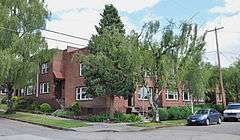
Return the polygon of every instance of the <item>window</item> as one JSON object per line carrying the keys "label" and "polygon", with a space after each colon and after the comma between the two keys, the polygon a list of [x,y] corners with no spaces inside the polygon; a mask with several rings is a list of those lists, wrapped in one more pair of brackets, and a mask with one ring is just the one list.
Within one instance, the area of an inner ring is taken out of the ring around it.
{"label": "window", "polygon": [[186,101],[190,101],[190,96],[189,92],[184,92],[183,96],[183,100]]}
{"label": "window", "polygon": [[26,95],[33,95],[34,94],[34,90],[33,86],[27,86]]}
{"label": "window", "polygon": [[[148,92],[146,87],[141,87],[138,94],[138,98],[141,100],[146,100],[149,98],[147,96]],[[151,91],[149,92],[152,92],[152,88],[148,89]]]}
{"label": "window", "polygon": [[77,87],[76,90],[76,100],[92,100],[93,98],[89,95],[86,94],[86,89],[88,88],[84,87]]}
{"label": "window", "polygon": [[83,63],[80,63],[79,72],[80,76],[83,76],[83,70],[84,66]]}
{"label": "window", "polygon": [[167,100],[178,100],[178,92],[174,91],[167,90],[166,97]]}
{"label": "window", "polygon": [[49,93],[49,83],[40,83],[40,93]]}
{"label": "window", "polygon": [[43,63],[41,66],[41,73],[44,74],[48,73],[49,67],[48,68],[48,63]]}

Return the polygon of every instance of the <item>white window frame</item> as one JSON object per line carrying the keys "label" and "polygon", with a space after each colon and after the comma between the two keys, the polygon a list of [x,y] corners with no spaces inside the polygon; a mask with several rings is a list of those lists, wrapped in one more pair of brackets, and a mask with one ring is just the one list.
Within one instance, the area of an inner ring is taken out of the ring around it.
{"label": "white window frame", "polygon": [[[148,100],[148,97],[147,97],[148,92],[146,87],[140,87],[140,89],[138,93],[138,98],[139,100]],[[149,88],[151,93],[152,92],[152,88]],[[143,91],[143,90],[145,90]],[[144,93],[143,92],[144,92]],[[143,96],[144,95],[144,96]]]}
{"label": "white window frame", "polygon": [[87,94],[85,93],[87,92],[82,90],[88,88],[86,87],[76,87],[75,92],[76,96],[76,100],[84,101],[93,100],[93,98],[92,97],[88,97],[88,95],[86,95],[83,97],[84,94]]}
{"label": "white window frame", "polygon": [[34,93],[34,87],[32,86],[27,86],[26,91],[26,95],[33,95]]}
{"label": "white window frame", "polygon": [[[188,91],[186,94],[185,90],[183,93],[183,101],[191,101],[191,97]],[[187,94],[188,98],[186,99],[185,100],[185,95]]]}
{"label": "white window frame", "polygon": [[[176,91],[170,91],[168,89],[165,95],[166,95],[166,100],[178,100],[179,99],[178,96],[178,92]],[[170,93],[172,96],[173,94],[173,99],[169,98]]]}
{"label": "white window frame", "polygon": [[[50,87],[49,83],[40,83],[40,93],[43,94],[49,93],[50,89]],[[46,90],[44,89],[45,87],[46,84]]]}
{"label": "white window frame", "polygon": [[83,67],[84,67],[83,63],[80,63],[79,66],[79,75],[82,76],[83,76],[83,72],[81,71],[83,71]]}
{"label": "white window frame", "polygon": [[44,74],[48,73],[49,68],[48,63],[43,63],[41,66],[41,73]]}

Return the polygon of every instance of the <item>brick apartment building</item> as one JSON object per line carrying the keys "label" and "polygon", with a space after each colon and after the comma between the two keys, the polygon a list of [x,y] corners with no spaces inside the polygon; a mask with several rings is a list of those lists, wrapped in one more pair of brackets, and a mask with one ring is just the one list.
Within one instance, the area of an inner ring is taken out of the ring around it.
{"label": "brick apartment building", "polygon": [[[87,54],[88,52],[87,48],[80,48],[69,47],[65,50],[59,50],[54,56],[51,63],[43,63],[41,66],[37,81],[37,86],[29,86],[24,89],[19,90],[16,95],[23,96],[27,98],[34,98],[43,102],[47,102],[53,106],[53,107],[58,108],[62,105],[68,107],[72,105],[75,101],[80,102],[83,114],[95,114],[100,112],[104,112],[108,111],[110,103],[109,97],[95,97],[93,98],[87,95],[86,94],[86,88],[85,79],[82,74],[82,70],[83,66],[80,61],[73,60],[74,54],[78,53],[83,54]],[[114,102],[115,112],[126,112],[130,108],[134,107],[139,110],[144,110],[146,111],[150,109],[150,106],[146,97],[146,89],[140,86],[139,86],[133,94],[133,96],[126,99],[122,97],[115,97]],[[180,86],[178,90],[171,92],[166,89],[164,92],[162,92],[159,98],[159,102],[162,107],[180,106],[184,106],[185,104],[190,102],[190,98],[189,94],[184,94],[184,87]],[[154,85],[153,84],[150,76],[146,79],[150,88]]]}

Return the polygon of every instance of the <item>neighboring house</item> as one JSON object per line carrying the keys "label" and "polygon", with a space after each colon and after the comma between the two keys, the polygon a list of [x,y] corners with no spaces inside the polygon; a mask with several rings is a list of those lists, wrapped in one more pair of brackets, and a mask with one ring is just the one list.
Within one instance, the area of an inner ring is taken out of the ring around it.
{"label": "neighboring house", "polygon": [[[108,111],[110,103],[109,97],[92,97],[86,94],[86,86],[85,79],[82,74],[83,64],[79,61],[73,60],[74,54],[79,53],[85,56],[88,52],[88,48],[80,48],[69,47],[65,50],[59,50],[54,56],[51,63],[44,63],[41,65],[39,74],[37,79],[38,83],[36,86],[29,86],[20,90],[18,90],[16,95],[23,96],[27,98],[34,98],[38,100],[43,102],[47,102],[53,106],[53,107],[58,108],[62,106],[69,107],[76,101],[80,102],[81,107],[83,115],[88,114],[95,114]],[[140,111],[142,110],[147,111],[151,108],[147,99],[146,94],[146,88],[139,86],[132,96],[125,99],[122,97],[115,97],[114,102],[115,112],[126,112],[130,108],[134,107]],[[164,90],[161,94],[159,98],[159,103],[162,107],[181,106],[185,106],[185,101],[190,101],[190,97],[189,94],[184,94],[183,86],[180,86],[178,90],[180,92],[174,91]],[[145,80],[148,81],[149,88],[153,88],[153,83],[150,76]]]}

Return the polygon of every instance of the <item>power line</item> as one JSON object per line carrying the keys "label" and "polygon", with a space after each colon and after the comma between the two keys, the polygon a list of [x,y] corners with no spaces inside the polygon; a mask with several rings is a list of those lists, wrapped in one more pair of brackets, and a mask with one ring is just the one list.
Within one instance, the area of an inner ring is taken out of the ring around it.
{"label": "power line", "polygon": [[62,35],[70,37],[79,39],[87,41],[89,41],[89,39],[85,38],[72,35],[60,32],[47,29],[40,29],[42,30],[53,33]]}
{"label": "power line", "polygon": [[42,37],[48,40],[53,40],[54,41],[61,42],[65,43],[79,46],[83,46],[86,47],[86,45],[84,45],[76,43],[66,41],[58,39],[46,37]]}
{"label": "power line", "polygon": [[[84,45],[80,44],[67,41],[54,38],[46,37],[43,36],[42,38],[44,38],[48,40],[53,40],[54,41],[61,42],[74,45],[78,46],[82,46],[86,47],[86,45]],[[0,29],[1,29],[7,30],[12,32],[21,33],[13,29],[2,27],[0,25]]]}
{"label": "power line", "polygon": [[[47,29],[39,29],[41,30],[54,33],[56,34],[60,34],[61,35],[70,37],[79,39],[87,41],[89,41],[89,39],[85,38],[72,35],[60,32]],[[15,32],[19,33],[22,31],[19,31],[19,32],[13,29],[2,27],[0,25],[0,29],[5,29],[6,30]]]}

